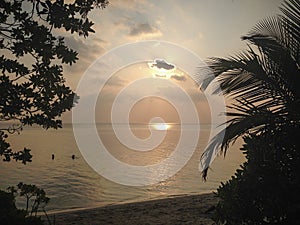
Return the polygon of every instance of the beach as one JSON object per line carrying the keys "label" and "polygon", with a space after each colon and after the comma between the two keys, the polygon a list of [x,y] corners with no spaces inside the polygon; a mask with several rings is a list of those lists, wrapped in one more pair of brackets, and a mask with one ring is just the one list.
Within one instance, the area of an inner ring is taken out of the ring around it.
{"label": "beach", "polygon": [[218,200],[214,193],[207,193],[209,194],[194,195],[180,196],[148,201],[113,205],[102,207],[51,214],[49,216],[52,221],[55,217],[55,225],[101,225],[112,224],[116,225],[127,224],[132,225],[137,224],[141,225],[146,224],[150,225],[155,224],[198,224],[207,225],[214,224],[210,217],[211,217],[214,206],[217,204]]}

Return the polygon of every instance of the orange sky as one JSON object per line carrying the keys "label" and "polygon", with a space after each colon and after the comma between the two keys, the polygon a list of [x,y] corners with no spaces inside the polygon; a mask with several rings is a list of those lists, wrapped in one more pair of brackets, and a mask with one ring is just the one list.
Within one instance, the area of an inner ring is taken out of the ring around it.
{"label": "orange sky", "polygon": [[[187,1],[173,0],[111,0],[109,5],[106,9],[92,11],[92,19],[94,23],[95,34],[91,34],[87,39],[74,35],[65,37],[66,43],[79,52],[79,62],[70,67],[66,66],[64,71],[67,83],[75,90],[79,81],[87,69],[93,62],[120,45],[146,40],[156,40],[167,41],[183,47],[193,52],[203,59],[214,56],[229,56],[247,47],[239,38],[246,34],[257,22],[263,18],[274,15],[279,12],[280,0],[191,0]],[[140,71],[133,67],[120,70],[106,85],[99,99],[102,99],[102,103],[97,104],[96,118],[98,122],[109,122],[109,106],[114,100],[113,98],[118,90],[129,82],[141,76],[152,76],[149,72],[149,68],[144,67],[145,71]],[[138,122],[150,117],[155,112],[167,115],[167,120],[174,121],[178,119],[169,106],[160,107],[162,100],[146,99],[138,103],[131,116],[132,120]],[[169,79],[187,90],[194,97],[198,109],[202,114],[203,121],[209,120],[209,111],[203,109],[200,102],[204,97],[189,78],[184,81]],[[64,114],[64,122],[70,122],[71,113]],[[160,91],[173,93],[171,88],[160,87]],[[136,92],[142,92],[143,88]],[[149,106],[150,101],[154,102]],[[161,79],[156,76],[156,80]]]}
{"label": "orange sky", "polygon": [[[110,121],[111,112],[111,108],[116,96],[122,89],[127,87],[129,83],[137,79],[146,78],[154,80],[145,85],[153,86],[153,96],[157,93],[166,95],[180,103],[181,99],[180,94],[176,92],[167,84],[174,82],[186,91],[191,97],[198,110],[199,118],[201,118],[201,122],[209,122],[210,117],[209,113],[210,113],[205,96],[199,89],[199,88],[191,78],[185,73],[179,69],[174,70],[172,74],[177,74],[176,78],[172,78],[167,79],[163,77],[159,77],[155,76],[157,71],[149,68],[146,62],[142,63],[138,63],[124,68],[116,73],[106,84],[99,95],[97,104],[96,117],[96,122],[106,122]],[[146,97],[136,103],[132,109],[130,115],[130,122],[135,123],[147,123],[154,117],[162,117],[166,122],[173,123],[179,123],[180,119],[175,107],[166,100],[159,97]],[[126,93],[128,98],[138,95],[143,96],[145,86],[141,86],[133,89],[133,91],[130,90]],[[177,76],[183,77],[178,79]]]}

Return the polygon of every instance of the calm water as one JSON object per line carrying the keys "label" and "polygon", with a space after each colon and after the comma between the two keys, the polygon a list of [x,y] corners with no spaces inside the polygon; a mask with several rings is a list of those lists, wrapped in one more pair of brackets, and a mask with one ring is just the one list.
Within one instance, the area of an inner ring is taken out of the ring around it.
{"label": "calm water", "polygon": [[[58,211],[71,209],[92,207],[127,202],[139,201],[160,198],[177,195],[205,193],[216,190],[220,183],[225,181],[231,177],[244,159],[238,148],[238,144],[229,150],[225,159],[223,156],[217,158],[212,164],[207,183],[202,182],[201,175],[198,169],[199,159],[203,150],[207,143],[208,139],[209,126],[202,126],[197,148],[191,159],[183,169],[175,175],[167,180],[158,184],[142,187],[133,187],[121,185],[110,181],[102,177],[91,168],[89,166],[81,155],[76,144],[71,125],[65,125],[63,129],[57,130],[45,130],[38,128],[27,128],[19,135],[11,135],[10,140],[14,149],[20,149],[27,147],[32,149],[33,158],[33,162],[27,165],[13,162],[9,163],[0,162],[0,188],[4,189],[8,186],[15,185],[19,182],[30,183],[35,184],[44,189],[51,200],[47,207],[48,211]],[[121,145],[113,134],[111,125],[102,125],[97,126],[99,135],[105,145],[115,157],[127,163],[144,165],[158,162],[168,156],[172,151],[176,145],[180,134],[180,125],[171,125],[163,142],[155,150],[145,153],[137,153]],[[150,134],[147,125],[132,125],[131,129],[135,135],[141,138],[145,138]],[[51,159],[51,154],[55,154],[55,160]],[[71,155],[76,155],[76,159],[72,160]],[[192,125],[186,129],[193,129]]]}

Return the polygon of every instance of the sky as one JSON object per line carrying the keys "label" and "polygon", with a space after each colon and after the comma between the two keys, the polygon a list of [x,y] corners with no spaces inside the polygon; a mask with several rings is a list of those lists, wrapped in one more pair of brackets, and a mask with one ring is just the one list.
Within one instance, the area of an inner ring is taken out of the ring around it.
{"label": "sky", "polygon": [[[169,42],[189,50],[204,60],[210,57],[224,57],[233,55],[247,48],[246,44],[241,41],[240,37],[247,34],[261,19],[279,14],[280,0],[190,0],[186,1],[180,0],[111,0],[109,5],[103,10],[94,10],[91,14],[91,19],[95,23],[93,28],[96,32],[85,39],[74,35],[65,37],[65,42],[79,53],[79,61],[70,67],[66,65],[64,69],[67,83],[74,91],[85,73],[95,60],[99,60],[106,54],[123,45],[148,40],[156,40]],[[161,87],[162,92],[172,92],[170,87],[166,89],[165,82],[166,75],[153,77],[154,70],[145,63],[133,65],[129,68],[115,68],[119,71],[107,83],[99,96],[97,107],[104,110],[109,101],[115,101],[111,96],[116,96],[116,90],[120,90],[128,85],[128,82],[145,77],[146,70],[153,79],[162,80],[162,84],[156,84],[156,88]],[[176,67],[177,72],[185,74],[178,79],[166,78],[172,82],[180,85],[185,89],[189,89],[188,93],[193,96],[197,96],[196,105],[204,101],[203,94],[193,83],[188,74]],[[108,122],[108,117],[96,115],[98,122]],[[132,94],[142,94],[143,88],[133,90]],[[144,113],[139,110],[134,110],[137,118]],[[160,99],[151,104],[155,106],[162,104]],[[67,113],[64,117],[65,122],[69,120],[71,114]],[[204,113],[205,120],[209,119],[208,113]],[[145,72],[139,72],[139,67],[143,67]],[[169,109],[172,118],[177,118]],[[174,99],[181,97],[174,94]],[[139,119],[135,119],[139,122],[146,122]],[[102,76],[100,69],[98,77]],[[166,60],[165,63],[173,63]],[[126,76],[126,72],[132,74]]]}

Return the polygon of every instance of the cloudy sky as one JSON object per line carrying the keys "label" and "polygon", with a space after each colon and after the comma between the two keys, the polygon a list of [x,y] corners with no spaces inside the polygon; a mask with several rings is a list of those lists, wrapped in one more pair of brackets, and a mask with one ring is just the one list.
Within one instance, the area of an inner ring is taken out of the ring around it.
{"label": "cloudy sky", "polygon": [[[282,1],[278,0],[190,0],[186,1],[180,0],[111,0],[107,8],[103,10],[96,10],[92,13],[91,18],[95,23],[93,28],[96,32],[85,39],[77,36],[65,36],[68,45],[79,52],[79,62],[71,67],[65,67],[65,76],[67,82],[75,91],[79,81],[87,69],[93,62],[117,47],[125,44],[147,40],[156,40],[165,41],[179,45],[193,52],[203,59],[214,56],[226,57],[246,48],[247,46],[241,41],[240,37],[246,34],[257,22],[266,17],[273,16],[279,12],[278,8]],[[169,80],[178,84],[183,84],[183,87],[189,89],[190,95],[195,95],[199,94],[198,99],[203,99],[197,88],[189,80],[188,74],[186,74],[174,65],[176,71],[171,67],[164,70],[164,72],[159,71],[160,67],[155,73],[155,68],[145,64],[138,64],[125,71],[134,75],[126,77],[125,72],[119,71],[114,78],[107,83],[107,87],[102,92],[103,96],[110,96],[106,100],[111,99],[112,94],[117,90],[122,90],[114,88],[119,85],[120,87],[128,85],[129,77],[134,80],[145,76],[146,71],[150,72],[147,74],[154,79]],[[153,58],[153,64],[159,67],[159,62]],[[162,90],[172,89],[161,84]],[[144,73],[139,72],[140,67],[145,69]],[[171,65],[173,62],[165,61]],[[188,87],[187,82],[189,82],[190,88]]]}

